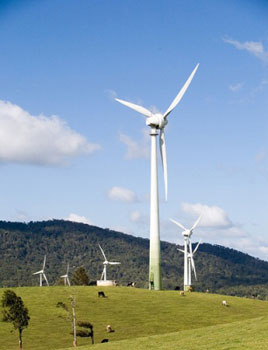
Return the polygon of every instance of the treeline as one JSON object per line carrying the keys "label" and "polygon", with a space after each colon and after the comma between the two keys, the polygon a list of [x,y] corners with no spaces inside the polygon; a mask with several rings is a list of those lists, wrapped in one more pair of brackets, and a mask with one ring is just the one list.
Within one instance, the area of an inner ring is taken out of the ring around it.
{"label": "treeline", "polygon": [[[116,280],[122,285],[126,285],[129,281],[135,281],[138,287],[147,288],[148,274],[149,240],[135,237],[118,232],[93,226],[61,220],[53,220],[40,222],[18,223],[0,221],[0,286],[10,287],[15,286],[29,286],[38,285],[38,276],[33,276],[33,273],[41,269],[44,256],[47,255],[46,275],[51,285],[60,283],[60,276],[66,273],[67,264],[70,263],[70,279],[78,267],[83,267],[88,277],[89,282],[99,279],[103,268],[103,258],[99,249],[98,244],[102,246],[108,259],[112,261],[120,261],[122,265],[108,266],[107,271],[108,278]],[[232,249],[203,243],[200,246],[195,258],[198,280],[195,284],[197,290],[204,291],[208,288],[211,292],[234,293],[233,288],[245,295],[250,295],[252,286],[268,284],[268,263]],[[163,283],[164,288],[173,289],[177,286],[183,286],[183,255],[177,249],[175,244],[161,242]]]}

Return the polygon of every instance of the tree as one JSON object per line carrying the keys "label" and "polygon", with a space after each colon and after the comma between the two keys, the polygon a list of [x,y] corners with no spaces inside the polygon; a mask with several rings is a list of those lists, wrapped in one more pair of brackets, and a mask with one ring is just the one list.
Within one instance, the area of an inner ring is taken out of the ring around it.
{"label": "tree", "polygon": [[82,337],[90,337],[91,339],[92,344],[94,344],[94,335],[93,326],[90,322],[84,321],[78,321],[77,323],[79,327],[82,327],[87,329],[85,330],[77,330],[77,336]]}
{"label": "tree", "polygon": [[19,349],[22,349],[22,333],[23,329],[27,328],[29,323],[30,317],[28,313],[28,309],[25,307],[21,297],[17,296],[16,293],[10,290],[6,290],[3,295],[2,298],[2,306],[4,307],[3,314],[3,321],[6,322],[12,323],[14,327],[14,329],[18,329],[19,333]]}
{"label": "tree", "polygon": [[72,284],[75,285],[88,285],[89,283],[89,278],[86,273],[85,268],[81,266],[77,268],[72,277]]}

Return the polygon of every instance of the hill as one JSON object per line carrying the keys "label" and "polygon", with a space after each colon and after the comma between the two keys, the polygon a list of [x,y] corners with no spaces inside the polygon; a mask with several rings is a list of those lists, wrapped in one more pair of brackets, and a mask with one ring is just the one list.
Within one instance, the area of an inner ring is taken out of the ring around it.
{"label": "hill", "polygon": [[[38,277],[31,274],[41,269],[44,254],[47,255],[46,273],[51,285],[58,283],[60,275],[66,272],[67,261],[72,266],[70,274],[79,266],[84,266],[91,280],[95,280],[100,277],[102,269],[102,258],[98,245],[99,243],[103,247],[108,258],[121,262],[120,266],[108,267],[108,277],[117,280],[123,285],[130,281],[136,281],[139,287],[147,287],[149,240],[132,236],[111,230],[88,225],[60,220],[53,220],[49,221],[24,223],[5,222],[0,221],[0,286],[25,286],[38,285]],[[247,295],[245,288],[251,288],[249,293],[259,293],[264,298],[268,293],[268,263],[232,249],[204,243],[200,245],[199,251],[196,255],[196,263],[198,278],[196,285],[197,290],[205,291],[208,287],[213,292],[227,292],[231,294],[241,291],[241,295]],[[162,254],[163,286],[167,289],[174,289],[176,285],[183,286],[183,255],[178,252],[176,245],[166,242],[161,242]]]}
{"label": "hill", "polygon": [[[55,286],[57,287],[24,287],[12,289],[21,297],[28,308],[31,319],[28,327],[23,333],[24,348],[28,350],[63,349],[72,347],[71,322],[66,311],[57,307],[58,302],[62,302],[70,309],[69,295],[74,295],[76,299],[76,313],[77,319],[91,322],[94,327],[95,343],[99,344],[102,338],[108,338],[111,342],[102,346],[113,349],[142,349],[151,347],[162,349],[165,344],[174,341],[174,346],[169,349],[191,349],[185,341],[193,341],[196,347],[200,340],[205,344],[205,340],[212,345],[214,340],[216,342],[211,349],[216,349],[215,344],[226,341],[226,334],[220,332],[226,328],[233,340],[241,333],[240,327],[244,326],[244,333],[256,329],[257,322],[261,328],[261,320],[265,320],[267,326],[268,313],[267,302],[249,299],[233,297],[227,297],[229,307],[222,307],[223,295],[200,293],[187,293],[184,297],[175,291],[162,291],[158,292],[135,288],[120,287],[104,289],[108,297],[104,299],[97,296],[98,287],[85,287],[81,286],[69,287]],[[17,350],[17,335],[15,331],[11,333],[12,325],[0,321],[0,350]],[[78,338],[78,346],[90,344],[90,340],[86,338]],[[111,325],[115,332],[107,334],[105,330],[107,324]],[[225,349],[235,348],[229,346],[227,341]],[[4,290],[0,289],[0,299]],[[94,345],[100,349],[102,345]],[[210,349],[204,345],[202,349]]]}

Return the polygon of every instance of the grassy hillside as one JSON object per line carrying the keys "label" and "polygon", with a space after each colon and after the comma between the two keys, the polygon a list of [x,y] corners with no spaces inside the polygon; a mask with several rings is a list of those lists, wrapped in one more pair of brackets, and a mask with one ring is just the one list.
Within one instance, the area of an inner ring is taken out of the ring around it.
{"label": "grassy hillside", "polygon": [[[111,347],[113,342],[128,339],[133,349],[143,347],[142,343],[175,341],[174,349],[184,337],[191,339],[195,333],[191,333],[196,328],[196,334],[214,336],[212,332],[206,327],[214,327],[216,333],[220,331],[222,325],[227,325],[233,322],[255,319],[261,317],[266,320],[268,316],[268,302],[231,297],[226,298],[231,307],[225,308],[220,304],[224,297],[219,295],[196,293],[188,294],[184,297],[173,291],[151,292],[147,290],[129,288],[125,287],[109,288],[104,289],[109,298],[104,299],[98,298],[97,291],[101,288],[93,287],[24,287],[13,289],[17,294],[21,296],[29,310],[31,318],[29,328],[24,331],[24,344],[26,350],[61,349],[71,347],[72,341],[70,320],[66,319],[66,313],[63,309],[55,307],[58,302],[62,302],[68,305],[70,304],[68,299],[71,294],[76,296],[78,320],[88,320],[94,325],[96,343],[100,343],[102,338],[110,338],[111,344],[103,344]],[[0,350],[10,350],[17,349],[17,332],[11,333],[12,325],[0,322]],[[107,334],[105,328],[108,323],[115,329],[115,333]],[[78,345],[85,345],[89,343],[88,339],[78,338]],[[117,350],[126,348],[126,343],[120,342],[115,345]],[[157,339],[147,338],[143,340],[143,337],[159,335]],[[235,326],[231,326],[229,330],[234,330]],[[0,289],[1,295],[5,289]],[[178,334],[169,334],[175,332],[181,332]],[[198,343],[198,337],[194,340]]]}
{"label": "grassy hillside", "polygon": [[[135,237],[110,230],[88,225],[59,220],[51,220],[51,221],[23,223],[0,222],[0,286],[23,286],[38,285],[38,276],[32,276],[33,272],[40,270],[45,253],[47,258],[46,274],[51,285],[53,285],[59,281],[59,276],[65,273],[68,261],[71,267],[70,274],[75,270],[72,266],[84,266],[91,280],[99,279],[103,268],[102,261],[102,256],[97,244],[102,245],[108,258],[121,262],[120,266],[108,266],[108,277],[119,281],[123,285],[130,281],[136,281],[139,287],[147,287],[148,273],[149,240]],[[226,293],[227,288],[235,286],[247,286],[262,285],[261,294],[264,299],[268,293],[268,267],[268,263],[232,249],[203,243],[200,246],[195,258],[198,277],[196,286],[199,291],[210,289],[210,291]],[[171,289],[178,285],[183,286],[183,256],[174,244],[161,241],[163,284],[164,288]],[[247,291],[241,289],[240,295],[250,295],[252,288]],[[233,293],[232,289],[227,290]]]}
{"label": "grassy hillside", "polygon": [[[268,338],[267,334],[268,324],[268,317],[261,317],[256,319],[246,320],[229,324],[220,325],[201,328],[162,335],[151,336],[142,338],[124,340],[122,341],[105,344],[99,344],[93,347],[98,350],[106,349],[109,350],[153,350],[157,349],[166,350],[248,350],[264,350],[268,349]],[[81,350],[88,350],[93,348],[91,347],[82,345]],[[63,350],[71,350],[70,348]]]}

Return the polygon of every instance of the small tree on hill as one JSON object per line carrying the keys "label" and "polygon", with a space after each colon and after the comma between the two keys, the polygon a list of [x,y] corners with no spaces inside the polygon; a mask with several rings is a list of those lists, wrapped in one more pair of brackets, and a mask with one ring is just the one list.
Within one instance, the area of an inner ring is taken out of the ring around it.
{"label": "small tree on hill", "polygon": [[77,336],[82,337],[90,337],[91,339],[92,344],[94,344],[94,335],[93,326],[90,322],[84,321],[78,321],[77,323],[79,327],[85,328],[85,330],[77,330]]}
{"label": "small tree on hill", "polygon": [[72,276],[72,284],[75,285],[88,285],[89,283],[89,277],[88,277],[84,267],[80,266],[82,267],[78,267]]}
{"label": "small tree on hill", "polygon": [[16,293],[10,290],[6,290],[3,295],[2,298],[2,306],[4,307],[3,314],[3,321],[6,322],[12,323],[14,327],[14,329],[18,329],[19,333],[19,349],[22,349],[22,333],[23,329],[27,328],[30,318],[28,314],[28,309],[25,307],[21,297],[17,296]]}

